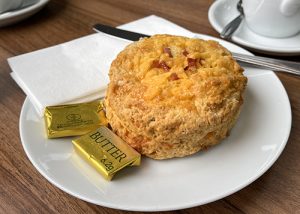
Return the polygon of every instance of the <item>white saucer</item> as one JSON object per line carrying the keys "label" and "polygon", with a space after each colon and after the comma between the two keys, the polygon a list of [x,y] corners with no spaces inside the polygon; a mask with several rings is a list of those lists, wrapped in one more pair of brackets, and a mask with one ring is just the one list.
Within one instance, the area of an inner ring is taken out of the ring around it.
{"label": "white saucer", "polygon": [[[111,182],[105,180],[91,167],[74,152],[71,141],[73,138],[46,139],[43,119],[38,116],[29,100],[25,100],[20,117],[20,134],[23,147],[29,159],[39,172],[51,183],[66,192],[83,200],[102,206],[125,210],[144,211],[162,211],[182,209],[205,204],[225,197],[245,187],[258,178],[272,166],[283,150],[288,140],[292,120],[289,99],[283,86],[275,74],[271,71],[250,67],[244,67],[248,82],[245,94],[245,102],[238,121],[228,138],[218,145],[207,150],[185,158],[178,158],[162,161],[158,161],[143,157],[141,166],[128,168],[118,173]],[[217,40],[231,51],[246,54],[251,54],[244,49],[226,41],[205,35],[197,34],[199,38]]]}
{"label": "white saucer", "polygon": [[50,0],[40,0],[37,3],[25,8],[18,10],[8,12],[1,14],[0,15],[0,27],[6,26],[17,22],[22,20],[34,14],[44,7],[48,2]]}
{"label": "white saucer", "polygon": [[[275,55],[300,55],[300,32],[297,35],[286,38],[271,38],[262,36],[257,34],[250,30],[244,22],[242,22],[240,27],[234,34],[232,38],[233,41],[246,47],[260,52]],[[211,6],[208,13],[210,23],[216,31],[220,33],[225,26],[239,14],[236,7],[238,0],[216,0]]]}

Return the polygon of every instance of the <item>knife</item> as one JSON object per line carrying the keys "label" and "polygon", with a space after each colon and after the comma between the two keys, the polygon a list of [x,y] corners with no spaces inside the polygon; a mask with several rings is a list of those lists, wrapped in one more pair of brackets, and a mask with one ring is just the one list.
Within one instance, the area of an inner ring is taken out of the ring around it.
{"label": "knife", "polygon": [[130,31],[120,29],[105,25],[101,24],[96,24],[93,26],[93,30],[97,32],[102,32],[111,35],[121,38],[123,38],[132,41],[137,41],[141,38],[146,37],[150,37],[149,35],[141,34],[142,33],[137,33]]}
{"label": "knife", "polygon": [[[266,69],[271,69],[275,71],[285,72],[293,74],[298,75],[300,76],[300,63],[290,61],[274,59],[272,58],[254,56],[237,53],[232,52],[232,56],[238,61],[255,67],[258,67]],[[141,38],[147,37],[151,37],[148,35],[120,29],[106,25],[100,24],[96,24],[93,26],[93,30],[97,32],[101,32],[121,38],[126,39],[132,41],[137,41]]]}

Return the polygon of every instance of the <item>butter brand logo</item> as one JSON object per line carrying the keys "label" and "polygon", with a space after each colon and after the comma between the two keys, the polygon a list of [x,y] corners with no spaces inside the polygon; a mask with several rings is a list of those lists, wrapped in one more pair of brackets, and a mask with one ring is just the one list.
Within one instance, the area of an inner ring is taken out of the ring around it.
{"label": "butter brand logo", "polygon": [[115,145],[102,134],[102,133],[98,131],[90,135],[90,138],[94,140],[98,145],[99,143],[101,147],[107,152],[116,160],[119,162],[120,162],[125,158],[128,156],[123,152]]}
{"label": "butter brand logo", "polygon": [[81,115],[77,114],[70,114],[66,116],[67,119],[71,121],[80,120],[81,119]]}

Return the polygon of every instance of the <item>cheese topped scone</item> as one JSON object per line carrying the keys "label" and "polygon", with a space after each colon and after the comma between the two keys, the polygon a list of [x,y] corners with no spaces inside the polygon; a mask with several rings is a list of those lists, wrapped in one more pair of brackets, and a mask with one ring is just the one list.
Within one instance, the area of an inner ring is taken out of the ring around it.
{"label": "cheese topped scone", "polygon": [[105,99],[106,115],[114,132],[140,153],[155,159],[162,159],[186,156],[216,144],[226,137],[237,120],[243,100],[243,94],[248,79],[243,74],[243,70],[233,58],[230,52],[217,42],[169,35],[156,35],[149,38],[145,38],[131,44],[124,49],[111,64],[109,75],[110,81]]}

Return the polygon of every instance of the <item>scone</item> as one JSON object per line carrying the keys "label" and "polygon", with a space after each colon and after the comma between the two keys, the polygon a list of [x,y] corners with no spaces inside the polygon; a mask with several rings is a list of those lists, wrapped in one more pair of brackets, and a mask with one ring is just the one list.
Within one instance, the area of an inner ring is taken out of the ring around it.
{"label": "scone", "polygon": [[131,44],[124,49],[111,64],[109,75],[110,81],[105,100],[107,118],[114,132],[140,153],[155,159],[164,159],[189,155],[216,144],[226,137],[237,120],[243,100],[242,96],[248,79],[243,74],[243,70],[233,58],[229,51],[216,42],[169,35],[156,35],[149,38],[145,38]]}

